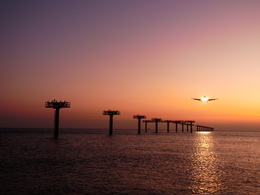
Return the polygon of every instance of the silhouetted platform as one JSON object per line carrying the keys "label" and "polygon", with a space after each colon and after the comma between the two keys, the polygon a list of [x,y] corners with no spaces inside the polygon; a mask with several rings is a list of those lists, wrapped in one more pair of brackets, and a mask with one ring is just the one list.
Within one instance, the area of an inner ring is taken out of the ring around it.
{"label": "silhouetted platform", "polygon": [[120,115],[120,111],[116,110],[105,110],[104,112],[103,110],[103,115]]}
{"label": "silhouetted platform", "polygon": [[70,108],[70,102],[62,101],[58,101],[54,100],[51,102],[49,101],[45,102],[45,107],[48,108],[55,108],[53,109],[60,108]]}

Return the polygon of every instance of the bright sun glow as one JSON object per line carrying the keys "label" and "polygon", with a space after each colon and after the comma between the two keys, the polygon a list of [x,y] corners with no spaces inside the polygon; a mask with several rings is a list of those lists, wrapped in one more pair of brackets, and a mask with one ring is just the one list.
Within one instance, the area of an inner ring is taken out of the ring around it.
{"label": "bright sun glow", "polygon": [[208,98],[206,97],[202,97],[201,100],[205,102],[206,101],[208,101]]}
{"label": "bright sun glow", "polygon": [[202,131],[197,133],[204,134],[210,134],[212,132],[206,132]]}

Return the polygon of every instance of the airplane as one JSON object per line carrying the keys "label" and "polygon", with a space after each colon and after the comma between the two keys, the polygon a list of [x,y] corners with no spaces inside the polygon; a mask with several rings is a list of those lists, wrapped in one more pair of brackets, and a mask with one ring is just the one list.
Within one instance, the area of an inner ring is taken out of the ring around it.
{"label": "airplane", "polygon": [[203,98],[192,98],[190,99],[197,100],[203,102],[213,101],[214,100],[219,100],[217,98],[211,99],[213,98],[209,98],[205,96],[201,97]]}

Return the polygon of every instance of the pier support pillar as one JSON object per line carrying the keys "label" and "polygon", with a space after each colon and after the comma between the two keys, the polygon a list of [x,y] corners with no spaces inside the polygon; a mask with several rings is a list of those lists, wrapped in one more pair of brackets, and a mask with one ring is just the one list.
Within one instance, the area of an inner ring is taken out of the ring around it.
{"label": "pier support pillar", "polygon": [[70,102],[64,101],[57,101],[54,99],[53,101],[49,101],[45,102],[45,108],[53,108],[54,110],[54,138],[58,138],[59,134],[59,112],[61,108],[70,108]]}
{"label": "pier support pillar", "polygon": [[141,134],[141,118],[138,118],[138,134]]}
{"label": "pier support pillar", "polygon": [[54,117],[55,116],[54,122],[55,120],[54,125],[54,138],[58,138],[59,132],[59,110],[61,109],[57,108],[56,107],[55,111]]}
{"label": "pier support pillar", "polygon": [[144,115],[133,115],[133,119],[138,119],[138,134],[141,134],[141,119],[143,119],[147,117]]}
{"label": "pier support pillar", "polygon": [[116,110],[112,110],[108,109],[110,110],[105,110],[103,111],[103,115],[108,115],[110,117],[109,124],[109,135],[113,135],[113,116],[116,115],[120,115],[120,111]]}
{"label": "pier support pillar", "polygon": [[155,121],[155,133],[158,133],[158,121]]}
{"label": "pier support pillar", "polygon": [[109,130],[109,135],[113,135],[113,115],[110,115],[110,119]]}

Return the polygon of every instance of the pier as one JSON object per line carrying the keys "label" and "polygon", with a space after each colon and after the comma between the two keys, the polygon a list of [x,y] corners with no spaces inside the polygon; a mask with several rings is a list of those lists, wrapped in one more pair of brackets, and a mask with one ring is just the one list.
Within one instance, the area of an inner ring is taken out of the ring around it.
{"label": "pier", "polygon": [[178,124],[181,124],[182,126],[182,132],[184,132],[184,125],[188,126],[187,127],[187,132],[189,131],[189,127],[190,127],[190,131],[191,133],[193,132],[193,128],[192,128],[194,125],[195,121],[193,120],[163,120],[160,118],[153,118],[150,120],[143,120],[143,121],[145,124],[145,132],[147,132],[147,123],[155,123],[155,133],[158,133],[158,122],[162,122],[167,123],[167,131],[169,134],[170,130],[170,123],[175,123],[175,130],[177,134],[178,130]]}
{"label": "pier", "polygon": [[116,110],[109,110],[111,109],[103,111],[103,115],[109,115],[110,116],[109,131],[109,135],[113,135],[113,115],[120,115],[120,111]]}
{"label": "pier", "polygon": [[50,101],[45,102],[45,108],[53,108],[55,112],[54,117],[54,138],[58,138],[59,132],[59,110],[62,108],[70,108],[70,102],[63,101],[59,101],[59,102],[54,99],[54,100],[50,102]]}
{"label": "pier", "polygon": [[[166,123],[167,133],[171,132],[170,131],[170,125],[171,123],[175,124],[175,132],[177,133],[178,132],[178,128],[181,124],[181,132],[184,132],[184,126],[186,125],[187,132],[193,133],[193,126],[196,126],[198,132],[199,131],[214,131],[214,128],[212,127],[201,125],[194,125],[195,121],[196,120],[164,120],[161,118],[152,118],[149,120],[142,120],[145,124],[145,132],[147,132],[148,128],[148,123],[155,123],[155,133],[158,133],[159,129],[158,128],[158,123]],[[70,102],[64,101],[60,101],[52,100],[54,101],[49,101],[45,102],[45,107],[48,108],[53,108],[55,112],[54,113],[54,138],[58,138],[59,132],[59,110],[62,108],[70,108]],[[112,110],[108,109],[110,110],[105,110],[103,111],[103,115],[107,115],[110,117],[109,122],[109,135],[113,135],[113,116],[116,115],[121,115],[120,111],[116,110]],[[138,119],[138,134],[141,134],[141,121],[142,119],[146,119],[146,116],[137,114],[138,115],[133,115],[133,119]]]}
{"label": "pier", "polygon": [[146,120],[142,121],[145,122],[145,132],[147,132],[147,123],[152,122],[156,123],[155,124],[155,133],[158,133],[158,122],[162,122],[162,119],[160,118],[153,118],[150,120]]}
{"label": "pier", "polygon": [[138,119],[138,134],[141,134],[141,119],[146,119],[146,116],[144,115],[135,115],[134,114],[133,119]]}
{"label": "pier", "polygon": [[173,121],[169,120],[165,120],[163,121],[167,123],[167,133],[171,132],[170,131],[170,123]]}
{"label": "pier", "polygon": [[214,128],[212,127],[204,126],[200,125],[196,125],[197,129],[197,131],[214,131]]}

